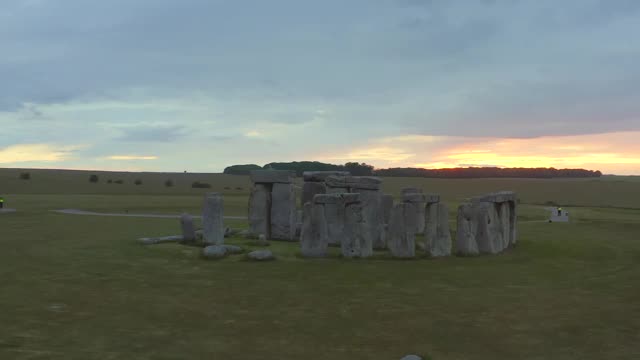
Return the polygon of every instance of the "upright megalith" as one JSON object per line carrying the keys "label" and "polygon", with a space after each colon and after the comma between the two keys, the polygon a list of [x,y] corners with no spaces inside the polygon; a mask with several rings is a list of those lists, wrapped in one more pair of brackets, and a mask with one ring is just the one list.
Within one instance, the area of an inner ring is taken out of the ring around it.
{"label": "upright megalith", "polygon": [[304,204],[304,211],[302,231],[300,240],[302,257],[323,257],[327,255],[328,239],[327,224],[325,218],[324,209],[324,205],[308,202]]}
{"label": "upright megalith", "polygon": [[295,241],[296,220],[296,198],[293,184],[285,184],[277,183],[273,185],[271,196],[272,196],[271,209],[271,238],[280,240]]}
{"label": "upright megalith", "polygon": [[[402,193],[402,201],[410,206],[406,209],[411,212],[412,211],[415,218],[414,224],[415,233],[422,233],[425,231],[426,213],[426,205],[427,207],[426,195],[421,193],[413,192],[405,192],[405,188]],[[407,189],[409,190],[415,190],[417,189]]]}
{"label": "upright megalith", "polygon": [[249,202],[249,218],[250,232],[255,236],[263,234],[269,239],[275,239],[292,241],[296,239],[296,195],[293,183],[293,179],[294,173],[290,171],[274,170],[259,170],[251,172],[251,179],[254,183]]}
{"label": "upright megalith", "polygon": [[457,253],[461,255],[476,255],[480,253],[491,254],[497,254],[512,246],[516,243],[517,201],[515,192],[507,191],[492,193],[472,198],[470,202],[461,205],[458,210],[458,230],[456,238]]}
{"label": "upright megalith", "polygon": [[408,203],[403,202],[394,206],[391,212],[391,217],[387,234],[387,245],[391,253],[394,257],[405,258],[411,258],[415,257],[415,226],[416,221],[415,212],[413,205]]}
{"label": "upright megalith", "polygon": [[325,183],[326,178],[330,176],[347,176],[351,173],[344,171],[308,171],[303,173],[304,183],[302,189],[301,206],[308,202],[312,202],[315,195],[319,194],[323,194],[327,193],[327,187]]}
{"label": "upright megalith", "polygon": [[180,218],[181,229],[182,231],[183,242],[192,242],[196,240],[196,235],[194,223],[193,218],[190,214],[183,213]]}
{"label": "upright megalith", "polygon": [[205,244],[212,245],[222,245],[224,242],[224,234],[225,230],[223,220],[223,196],[219,193],[208,193],[205,195],[202,218],[203,226],[203,237]]}
{"label": "upright megalith", "polygon": [[344,236],[341,245],[341,250],[342,256],[350,258],[355,257],[370,257],[373,253],[373,246],[371,237],[368,234],[367,224],[363,209],[364,209],[363,203],[359,202],[346,204],[345,208],[344,229]]}
{"label": "upright megalith", "polygon": [[249,214],[248,216],[250,232],[256,236],[260,234],[270,234],[271,222],[270,214],[271,212],[271,184],[255,184],[251,192],[249,202]]}
{"label": "upright megalith", "polygon": [[448,220],[448,211],[447,207],[444,203],[440,203],[440,195],[428,194],[424,198],[426,204],[425,215],[425,227],[424,231],[425,245],[426,252],[433,257],[449,256],[451,252],[451,238]]}
{"label": "upright megalith", "polygon": [[392,195],[388,194],[383,194],[382,199],[383,218],[385,224],[389,224],[390,223],[391,215],[392,210],[394,206],[394,199]]}

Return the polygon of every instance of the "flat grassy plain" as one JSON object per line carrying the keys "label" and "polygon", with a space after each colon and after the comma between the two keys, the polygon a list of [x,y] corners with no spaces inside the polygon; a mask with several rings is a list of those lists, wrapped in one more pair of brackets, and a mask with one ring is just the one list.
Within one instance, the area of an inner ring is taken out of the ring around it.
{"label": "flat grassy plain", "polygon": [[[398,359],[413,352],[439,359],[640,359],[640,183],[636,177],[605,177],[598,179],[482,179],[466,180],[385,178],[385,191],[397,195],[402,187],[417,186],[428,192],[440,193],[450,206],[451,228],[455,230],[455,206],[466,197],[497,190],[516,190],[520,197],[518,247],[500,255],[465,258],[394,260],[383,254],[367,260],[341,260],[335,251],[328,259],[304,260],[297,257],[297,244],[273,242],[270,248],[280,259],[267,263],[251,263],[236,255],[220,261],[201,260],[198,248],[167,244],[143,247],[134,240],[139,237],[180,233],[177,220],[63,215],[49,210],[71,208],[104,212],[199,213],[204,192],[217,190],[225,194],[225,215],[245,215],[250,183],[248,177],[211,174],[106,173],[71,171],[30,170],[31,180],[18,180],[19,169],[0,169],[0,194],[17,213],[0,214],[0,359]],[[546,224],[545,202],[559,203],[570,210],[571,224]],[[233,238],[227,241],[253,250],[247,239]],[[211,190],[190,188],[193,181],[211,183]],[[246,221],[229,221],[227,226],[246,227]],[[99,174],[99,184],[88,183],[91,173]],[[108,178],[125,180],[122,185],[104,183]],[[169,177],[176,183],[172,188],[163,186]],[[134,179],[142,179],[143,185],[133,185]]]}

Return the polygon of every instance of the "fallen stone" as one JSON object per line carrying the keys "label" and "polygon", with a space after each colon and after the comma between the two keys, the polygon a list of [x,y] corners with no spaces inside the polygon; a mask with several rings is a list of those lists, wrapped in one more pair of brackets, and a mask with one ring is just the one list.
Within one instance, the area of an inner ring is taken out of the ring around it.
{"label": "fallen stone", "polygon": [[202,254],[205,258],[213,259],[217,259],[225,257],[227,253],[227,250],[225,246],[219,245],[211,245],[204,248]]}
{"label": "fallen stone", "polygon": [[180,221],[182,232],[183,241],[187,242],[191,242],[196,240],[196,234],[192,216],[186,213],[181,215]]}
{"label": "fallen stone", "polygon": [[144,245],[148,245],[166,243],[176,243],[184,241],[182,235],[173,235],[171,236],[160,237],[150,238],[141,238],[137,240]]}
{"label": "fallen stone", "polygon": [[350,176],[350,173],[347,171],[307,171],[303,173],[303,178],[305,182],[324,182],[328,176]]}
{"label": "fallen stone", "polygon": [[271,228],[270,238],[274,239],[292,241],[296,240],[295,236],[296,212],[296,201],[295,192],[292,184],[285,184],[277,183],[273,185],[271,196],[272,197],[270,218],[271,222]]}
{"label": "fallen stone", "polygon": [[307,257],[323,257],[327,255],[328,239],[328,235],[324,206],[320,204],[305,203],[304,208],[304,220],[300,243],[302,256]]}
{"label": "fallen stone", "polygon": [[264,184],[276,184],[274,183],[288,184],[292,183],[296,172],[285,170],[255,170],[250,172],[251,181],[255,184],[263,183]]}
{"label": "fallen stone", "polygon": [[228,244],[223,245],[223,246],[228,254],[239,254],[244,252],[244,250],[239,246]]}
{"label": "fallen stone", "polygon": [[212,245],[220,245],[224,244],[224,203],[222,194],[218,193],[208,193],[204,199],[204,205],[202,211],[202,227],[204,243]]}
{"label": "fallen stone", "polygon": [[415,211],[412,204],[406,203],[402,203],[395,205],[392,209],[388,232],[386,237],[388,247],[392,255],[399,258],[411,258],[415,257]]}
{"label": "fallen stone", "polygon": [[257,250],[247,254],[247,257],[252,260],[259,261],[263,261],[274,260],[275,258],[272,252],[268,250]]}
{"label": "fallen stone", "polygon": [[415,355],[411,354],[413,355],[408,355],[402,358],[401,360],[423,360],[423,358],[417,355]]}
{"label": "fallen stone", "polygon": [[249,216],[248,216],[250,232],[256,236],[259,234],[265,234],[268,236],[270,233],[270,220],[269,216],[271,209],[271,185],[263,184],[255,184],[250,195],[249,204]]}

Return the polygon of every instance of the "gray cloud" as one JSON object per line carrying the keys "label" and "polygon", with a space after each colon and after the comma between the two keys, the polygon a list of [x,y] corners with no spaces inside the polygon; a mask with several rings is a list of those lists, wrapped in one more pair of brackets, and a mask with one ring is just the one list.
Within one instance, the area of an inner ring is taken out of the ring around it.
{"label": "gray cloud", "polygon": [[116,140],[127,142],[173,142],[182,138],[188,135],[190,131],[184,126],[135,126],[137,127],[122,128],[123,135]]}

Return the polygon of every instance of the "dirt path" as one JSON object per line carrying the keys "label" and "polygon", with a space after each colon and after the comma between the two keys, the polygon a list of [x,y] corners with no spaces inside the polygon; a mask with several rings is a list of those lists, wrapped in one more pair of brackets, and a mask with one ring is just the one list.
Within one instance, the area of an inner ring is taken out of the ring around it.
{"label": "dirt path", "polygon": [[[165,218],[178,219],[182,215],[160,214],[145,214],[123,213],[103,213],[97,212],[87,211],[76,209],[61,209],[59,210],[52,210],[50,211],[63,214],[76,215],[103,216],[120,217],[133,217],[156,218]],[[224,219],[233,220],[247,220],[247,217],[241,216],[224,216]],[[192,216],[195,218],[201,218],[201,216]]]}

